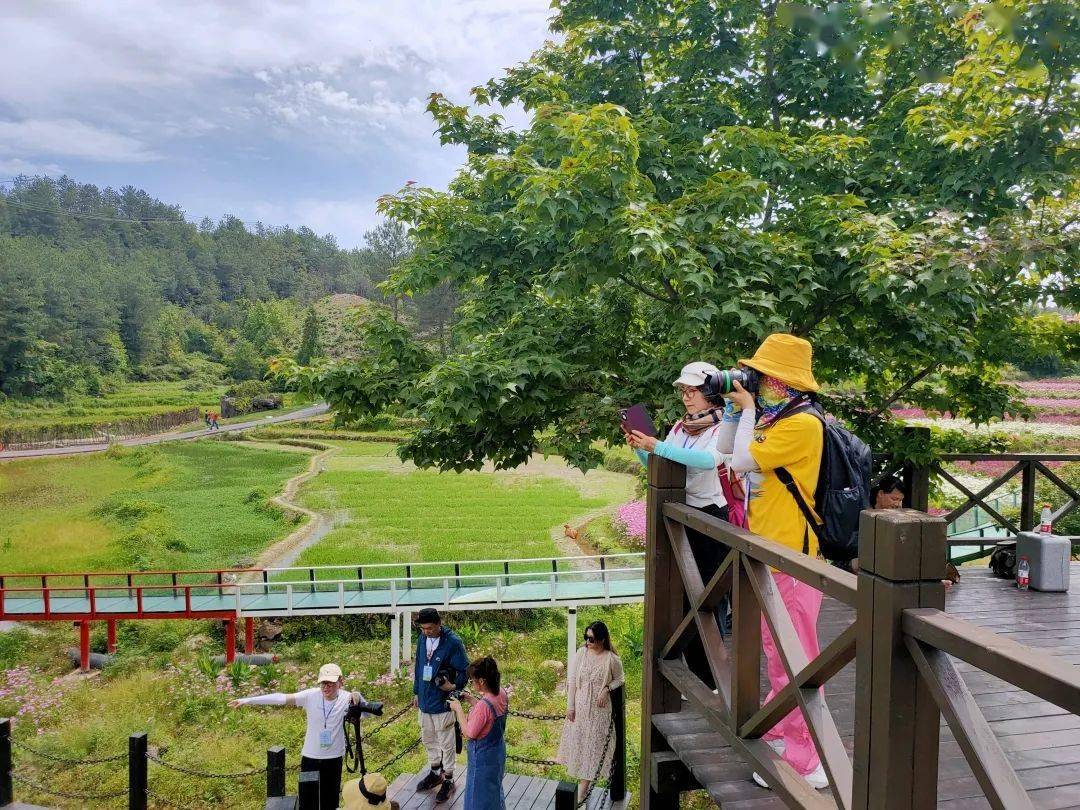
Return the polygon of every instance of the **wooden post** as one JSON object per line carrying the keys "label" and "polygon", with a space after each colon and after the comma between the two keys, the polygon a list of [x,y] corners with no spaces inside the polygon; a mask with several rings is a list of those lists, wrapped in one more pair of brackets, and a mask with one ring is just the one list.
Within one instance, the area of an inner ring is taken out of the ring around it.
{"label": "wooden post", "polygon": [[575,782],[561,781],[557,787],[555,797],[555,810],[575,810],[577,803],[577,786]]}
{"label": "wooden post", "polygon": [[679,802],[679,792],[660,793],[653,791],[650,778],[653,754],[669,749],[663,738],[653,727],[652,715],[681,711],[681,694],[659,672],[659,654],[680,623],[682,616],[684,590],[662,514],[663,505],[670,502],[685,503],[685,467],[654,455],[649,455],[646,524],[646,549],[645,622],[643,650],[640,793],[642,810],[677,810]]}
{"label": "wooden post", "polygon": [[1036,469],[1034,460],[1026,460],[1022,470],[1020,526],[1021,531],[1031,531],[1036,526]]}
{"label": "wooden post", "polygon": [[609,785],[609,796],[612,802],[619,802],[625,798],[626,766],[625,700],[625,686],[620,686],[610,692],[611,709],[614,726],[614,747]]}
{"label": "wooden post", "polygon": [[298,788],[299,810],[320,810],[320,784],[318,771],[306,771],[300,773],[298,779]]}
{"label": "wooden post", "polygon": [[[904,465],[903,474],[903,479],[905,494],[904,507],[927,513],[929,506],[930,482],[931,468],[927,466],[916,466],[909,462]],[[904,432],[909,441],[928,445],[930,438],[930,429],[922,426],[909,426],[904,428]]]}
{"label": "wooden post", "polygon": [[111,619],[107,621],[107,652],[110,654],[115,654],[117,647],[117,620]]}
{"label": "wooden post", "polygon": [[234,662],[236,650],[236,631],[234,619],[224,619],[225,631],[225,663],[230,664]]}
{"label": "wooden post", "polygon": [[87,620],[79,620],[76,624],[78,625],[79,635],[80,670],[85,673],[90,672],[90,622]]}
{"label": "wooden post", "polygon": [[861,515],[856,630],[857,635],[853,801],[854,810],[918,810],[936,807],[940,713],[903,641],[901,618],[905,608],[944,608],[945,538],[946,528],[943,520],[914,510],[866,511]]}
{"label": "wooden post", "polygon": [[245,632],[244,647],[245,654],[250,655],[254,654],[255,650],[254,629],[254,621],[253,617],[249,616],[244,619],[245,626],[244,628]]}
{"label": "wooden post", "polygon": [[278,746],[267,749],[266,758],[267,773],[266,778],[266,798],[284,797],[286,784],[286,751],[284,747]]}
{"label": "wooden post", "polygon": [[147,790],[147,774],[148,762],[146,757],[148,742],[148,736],[146,732],[142,732],[130,735],[128,753],[128,810],[146,810],[148,801]]}
{"label": "wooden post", "polygon": [[11,772],[13,768],[11,738],[11,722],[9,718],[0,719],[0,807],[4,807],[10,804],[14,804],[13,782]]}
{"label": "wooden post", "polygon": [[403,612],[402,617],[402,659],[407,665],[412,659],[412,643],[411,639],[412,617],[412,612],[408,610]]}

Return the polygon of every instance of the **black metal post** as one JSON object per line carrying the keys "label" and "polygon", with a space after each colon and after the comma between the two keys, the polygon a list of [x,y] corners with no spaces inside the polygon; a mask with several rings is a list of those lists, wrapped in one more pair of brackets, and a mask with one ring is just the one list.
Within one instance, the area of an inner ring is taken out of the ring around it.
{"label": "black metal post", "polygon": [[319,810],[320,804],[320,775],[318,771],[306,771],[299,774],[298,785],[299,810]]}
{"label": "black metal post", "polygon": [[267,765],[266,790],[266,798],[284,797],[286,784],[286,748],[278,746],[267,749],[266,760]]}
{"label": "black metal post", "polygon": [[128,810],[146,810],[148,801],[147,790],[147,777],[148,761],[146,757],[148,745],[148,736],[146,732],[133,734],[129,737],[128,762]]}
{"label": "black metal post", "polygon": [[555,810],[575,810],[577,802],[577,786],[575,782],[561,781],[558,785],[555,796]]}
{"label": "black metal post", "polygon": [[621,686],[610,692],[611,708],[614,727],[614,747],[609,788],[609,794],[612,801],[617,802],[625,799],[626,757],[625,709],[625,688]]}
{"label": "black metal post", "polygon": [[13,783],[11,773],[13,766],[11,740],[11,719],[5,718],[0,721],[0,807],[14,803]]}

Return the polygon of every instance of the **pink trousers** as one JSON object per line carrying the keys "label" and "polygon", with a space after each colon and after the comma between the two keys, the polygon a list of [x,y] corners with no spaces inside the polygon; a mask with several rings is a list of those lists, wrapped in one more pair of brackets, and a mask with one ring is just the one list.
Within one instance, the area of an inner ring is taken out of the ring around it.
{"label": "pink trousers", "polygon": [[[822,592],[786,574],[773,572],[777,589],[789,613],[796,633],[808,658],[812,660],[820,653],[817,631],[817,621],[823,596]],[[784,739],[785,747],[783,758],[801,775],[809,774],[818,767],[820,760],[801,710],[794,709],[763,736],[768,740]],[[766,702],[785,687],[789,681],[781,658],[763,615],[761,621],[762,642],[771,687]]]}

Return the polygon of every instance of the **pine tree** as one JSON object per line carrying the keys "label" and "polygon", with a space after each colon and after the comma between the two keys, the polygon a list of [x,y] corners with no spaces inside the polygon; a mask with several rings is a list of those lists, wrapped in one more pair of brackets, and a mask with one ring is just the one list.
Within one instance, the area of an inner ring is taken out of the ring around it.
{"label": "pine tree", "polygon": [[303,325],[301,340],[297,354],[297,362],[305,365],[310,363],[312,359],[323,355],[323,350],[320,340],[320,322],[314,307],[310,307]]}

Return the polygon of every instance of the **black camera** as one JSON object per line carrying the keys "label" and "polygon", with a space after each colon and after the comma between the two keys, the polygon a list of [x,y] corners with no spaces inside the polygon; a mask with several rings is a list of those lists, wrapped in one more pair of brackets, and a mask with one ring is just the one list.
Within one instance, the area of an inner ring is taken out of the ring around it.
{"label": "black camera", "polygon": [[347,711],[345,721],[346,723],[355,720],[359,720],[364,713],[379,717],[383,715],[384,702],[376,701],[367,701],[359,700],[351,703]]}
{"label": "black camera", "polygon": [[748,393],[755,393],[759,390],[763,374],[751,368],[735,368],[719,371],[719,376],[707,375],[706,382],[701,388],[702,392],[707,396],[727,395],[734,390],[734,383],[738,382]]}

